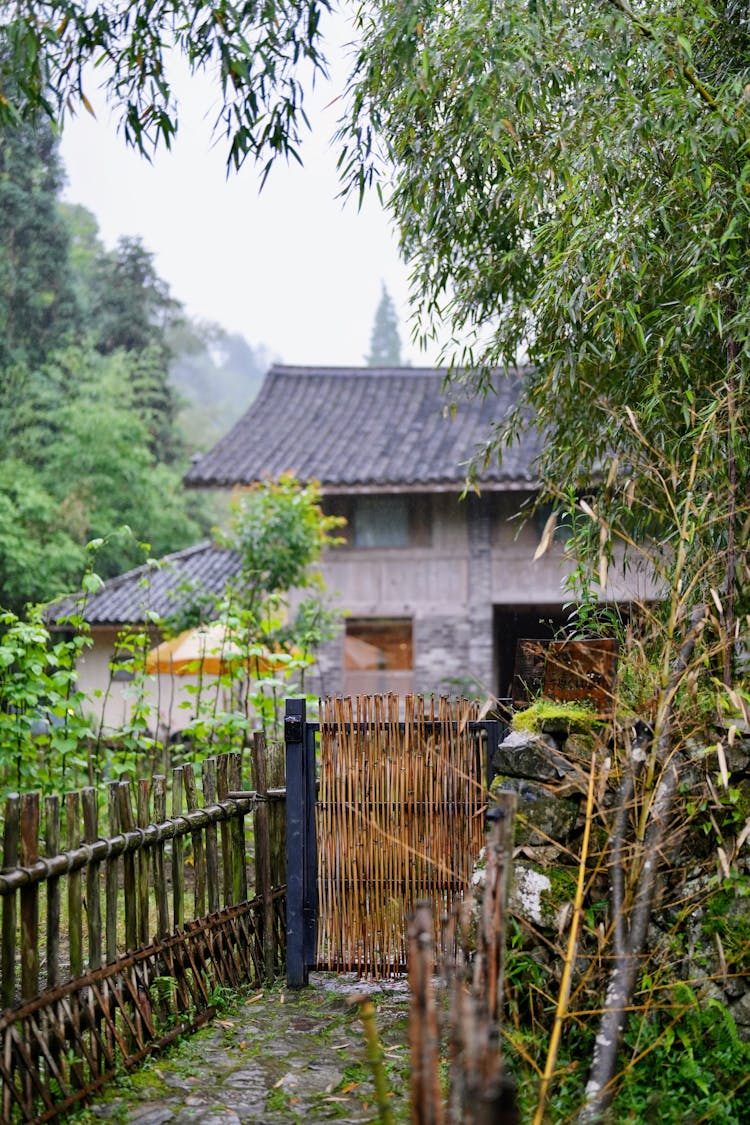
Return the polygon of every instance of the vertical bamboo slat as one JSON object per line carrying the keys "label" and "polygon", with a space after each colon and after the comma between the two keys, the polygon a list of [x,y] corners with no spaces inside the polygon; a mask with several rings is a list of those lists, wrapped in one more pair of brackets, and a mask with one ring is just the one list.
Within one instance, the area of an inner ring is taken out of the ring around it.
{"label": "vertical bamboo slat", "polygon": [[[163,843],[156,843],[153,849],[154,890],[156,903],[157,921],[157,936],[167,936],[170,930],[169,921],[169,911],[165,867],[165,847]],[[166,778],[162,775],[156,775],[153,780],[153,800],[154,823],[159,825],[167,820],[166,798]]]}
{"label": "vertical bamboo slat", "polygon": [[[15,959],[16,951],[17,901],[15,893],[3,896],[2,941],[2,979],[0,991],[4,1008],[13,1004],[15,997],[16,973]],[[11,793],[6,799],[3,851],[3,870],[9,870],[18,865],[20,837],[20,795]]]}
{"label": "vertical bamboo slat", "polygon": [[[202,917],[206,911],[206,856],[202,830],[191,832],[193,860],[194,892],[194,917]],[[197,811],[199,807],[198,802],[197,789],[193,767],[189,763],[184,766],[183,776],[185,787],[186,801],[188,812]]]}
{"label": "vertical bamboo slat", "polygon": [[[173,925],[176,932],[184,926],[184,842],[182,837],[176,837],[172,843],[172,877],[173,899]],[[182,817],[184,791],[182,767],[174,767],[172,774],[172,817],[176,819]]]}
{"label": "vertical bamboo slat", "polygon": [[469,883],[472,861],[482,847],[484,781],[478,770],[478,737],[468,726],[476,716],[476,704],[408,696],[403,700],[404,722],[400,723],[400,699],[393,695],[326,701],[321,722],[320,792],[317,811],[319,864],[319,961],[329,967],[387,977],[407,961],[407,917],[419,898],[432,901],[435,935],[441,918]]}
{"label": "vertical bamboo slat", "polygon": [[[47,988],[52,989],[58,985],[60,978],[59,956],[60,952],[60,877],[48,879],[46,885],[47,916],[46,933]],[[57,855],[60,849],[60,801],[58,795],[50,795],[45,798],[45,853],[48,858]]]}
{"label": "vertical bamboo slat", "polygon": [[[81,975],[83,966],[82,907],[82,882],[80,870],[68,874],[68,912],[70,977],[74,978]],[[74,792],[65,795],[66,825],[66,846],[68,850],[76,849],[80,843],[80,793]]]}
{"label": "vertical bamboo slat", "polygon": [[[215,913],[219,908],[219,882],[217,832],[215,824],[210,824],[205,831],[206,875],[208,906],[209,913]],[[202,771],[204,807],[216,803],[216,762],[214,758],[208,758],[203,761]]]}
{"label": "vertical bamboo slat", "polygon": [[[88,923],[89,968],[93,970],[102,967],[102,944],[100,886],[100,863],[92,862],[87,866],[86,881],[86,896]],[[86,843],[93,843],[98,837],[98,810],[96,789],[87,786],[82,792],[84,828],[84,838]]]}
{"label": "vertical bamboo slat", "polygon": [[[123,893],[125,913],[125,941],[127,951],[136,950],[138,943],[138,910],[136,888],[136,861],[133,853],[128,853],[123,856]],[[118,783],[118,805],[121,831],[125,832],[133,831],[135,827],[130,787],[130,783],[124,780]]]}
{"label": "vertical bamboo slat", "polygon": [[[106,955],[108,963],[116,959],[118,951],[117,940],[119,858],[107,858],[105,873]],[[107,787],[108,819],[108,830],[111,838],[120,832],[120,820],[118,802],[118,781],[110,781]]]}

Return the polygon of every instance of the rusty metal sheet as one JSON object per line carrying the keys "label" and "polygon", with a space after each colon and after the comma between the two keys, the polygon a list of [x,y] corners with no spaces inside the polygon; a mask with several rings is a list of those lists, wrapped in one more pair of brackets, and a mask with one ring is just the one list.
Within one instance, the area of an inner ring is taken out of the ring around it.
{"label": "rusty metal sheet", "polygon": [[588,702],[601,714],[611,713],[617,662],[617,642],[612,639],[597,638],[588,640],[549,641],[545,640],[521,640],[517,643],[513,690],[514,706],[526,706],[537,694],[562,702],[570,701]]}

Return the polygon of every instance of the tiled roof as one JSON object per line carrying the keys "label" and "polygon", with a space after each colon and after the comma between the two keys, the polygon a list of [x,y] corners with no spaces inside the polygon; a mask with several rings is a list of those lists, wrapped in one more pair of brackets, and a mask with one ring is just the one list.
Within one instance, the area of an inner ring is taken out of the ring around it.
{"label": "tiled roof", "polygon": [[[326,492],[393,490],[401,488],[434,490],[459,488],[465,479],[466,465],[490,430],[515,404],[524,373],[523,369],[496,378],[496,393],[470,399],[456,386],[443,393],[444,370],[416,368],[330,368],[272,366],[254,403],[223,439],[193,464],[184,481],[190,487],[223,487],[248,483],[290,472],[302,480],[317,479]],[[502,466],[494,463],[480,474],[480,483],[491,488],[521,488],[535,485],[534,462],[539,452],[539,439],[534,432],[504,452]]]}
{"label": "tiled roof", "polygon": [[[161,618],[174,615],[190,598],[189,590],[196,590],[205,595],[220,597],[228,580],[240,574],[240,555],[207,541],[165,557],[158,567],[146,564],[109,580],[95,593],[89,594],[85,602],[84,618],[92,625],[119,625],[127,623],[140,624],[145,622],[147,612],[151,611]],[[61,599],[48,607],[47,620],[54,621],[78,612],[84,595],[78,594]]]}

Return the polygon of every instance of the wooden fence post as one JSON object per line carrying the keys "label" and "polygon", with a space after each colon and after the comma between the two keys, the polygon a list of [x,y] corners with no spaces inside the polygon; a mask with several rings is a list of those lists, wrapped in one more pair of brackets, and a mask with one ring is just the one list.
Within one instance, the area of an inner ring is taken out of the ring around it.
{"label": "wooden fence post", "polygon": [[[219,885],[217,831],[215,824],[210,824],[205,829],[206,875],[209,914],[219,910]],[[205,759],[202,765],[203,797],[204,806],[216,804],[216,758],[210,757]]]}
{"label": "wooden fence post", "polygon": [[433,927],[433,910],[431,902],[418,902],[410,919],[408,931],[409,945],[409,985],[411,997],[409,1022],[411,1118],[413,1125],[441,1125],[443,1118],[443,1107],[440,1085],[439,1031],[434,986],[435,965]]}
{"label": "wooden fence post", "polygon": [[[117,920],[119,857],[111,857],[106,860],[105,881],[106,925],[106,955],[108,964],[116,959],[118,954],[117,939]],[[108,832],[110,839],[120,832],[120,817],[118,801],[118,781],[114,780],[108,783],[107,790],[108,816]]]}
{"label": "wooden fence post", "polygon": [[[47,882],[46,890],[47,906],[46,940],[47,960],[47,988],[52,989],[59,984],[60,914],[60,879],[52,877]],[[60,849],[60,800],[58,795],[50,795],[45,798],[45,854],[48,859],[57,855]]]}
{"label": "wooden fence post", "polygon": [[[123,892],[125,912],[125,939],[127,951],[134,951],[138,944],[138,932],[135,863],[135,855],[131,852],[123,855]],[[133,831],[135,827],[130,788],[130,782],[123,780],[118,783],[118,803],[121,831],[126,832]]]}
{"label": "wooden fence post", "polygon": [[287,982],[290,988],[304,987],[308,981],[308,969],[305,957],[305,925],[304,914],[305,900],[306,786],[304,754],[306,708],[305,699],[288,699],[286,703],[285,720],[287,820],[286,847],[287,879],[286,929],[287,937]]}
{"label": "wooden fence post", "polygon": [[[198,830],[191,833],[191,839],[193,855],[194,889],[194,918],[202,917],[206,912],[206,853],[202,831]],[[183,768],[183,774],[185,787],[186,801],[188,812],[194,812],[199,811],[196,782],[192,764],[188,763]]]}
{"label": "wooden fence post", "polygon": [[[9,1007],[14,1003],[15,997],[16,969],[15,965],[17,913],[15,891],[3,896],[2,941],[2,978],[0,991],[3,1007]],[[18,865],[20,834],[20,795],[15,793],[8,796],[6,802],[3,850],[3,871],[9,871]]]}
{"label": "wooden fence post", "polygon": [[[165,846],[161,842],[154,845],[153,852],[153,864],[154,886],[157,914],[157,936],[162,937],[170,933],[168,901],[165,868]],[[166,778],[162,775],[156,775],[153,780],[153,791],[154,797],[153,812],[155,824],[162,824],[167,820],[166,801]]]}
{"label": "wooden fence post", "polygon": [[[86,895],[88,922],[89,970],[101,968],[102,959],[101,957],[102,949],[100,890],[99,881],[100,863],[92,861],[87,865],[86,888]],[[84,838],[86,843],[91,844],[98,838],[98,811],[96,789],[87,786],[82,792],[84,827]]]}
{"label": "wooden fence post", "polygon": [[[225,907],[234,905],[233,892],[233,856],[230,841],[231,836],[230,827],[226,821],[222,821],[220,825],[222,871],[223,903]],[[217,773],[217,795],[220,802],[226,800],[229,788],[228,777],[228,769],[229,759],[226,753],[218,754],[216,759]]]}
{"label": "wooden fence post", "polygon": [[[184,842],[183,837],[175,837],[172,843],[172,877],[173,899],[173,924],[175,931],[180,930],[184,924]],[[183,798],[184,794],[183,767],[179,766],[172,770],[172,817],[176,819],[183,816]]]}
{"label": "wooden fence post", "polygon": [[261,800],[254,815],[256,893],[261,897],[263,904],[263,933],[264,973],[267,981],[273,981],[275,966],[275,946],[274,917],[271,888],[270,844],[266,750],[266,741],[264,733],[258,730],[254,735],[251,753],[252,757],[253,784]]}
{"label": "wooden fence post", "polygon": [[[149,938],[149,850],[141,847],[138,852],[137,875],[138,921],[138,938],[140,946],[148,944]],[[150,799],[150,782],[148,778],[139,779],[137,786],[137,804],[136,809],[137,827],[143,830],[148,827],[150,819],[149,811]]]}
{"label": "wooden fence post", "polygon": [[[68,873],[68,912],[70,976],[76,978],[82,974],[83,960],[82,915],[82,880],[80,870]],[[77,849],[80,844],[80,794],[75,792],[65,794],[66,824],[66,849],[71,850]]]}
{"label": "wooden fence post", "polygon": [[[244,816],[239,815],[231,821],[230,834],[231,850],[233,854],[232,863],[232,891],[234,903],[238,904],[246,901],[248,896],[248,887],[246,861],[245,832],[245,823]],[[229,791],[242,791],[241,755],[237,752],[228,753],[227,782]]]}
{"label": "wooden fence post", "polygon": [[[32,999],[37,995],[39,987],[38,914],[38,883],[21,888],[21,990],[23,999]],[[21,866],[30,866],[36,862],[39,857],[38,849],[39,829],[39,793],[27,793],[22,796],[21,805]]]}

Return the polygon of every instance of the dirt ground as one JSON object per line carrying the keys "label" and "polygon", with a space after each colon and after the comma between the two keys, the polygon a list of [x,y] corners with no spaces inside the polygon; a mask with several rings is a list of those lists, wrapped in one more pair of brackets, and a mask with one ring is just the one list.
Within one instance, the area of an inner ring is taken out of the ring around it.
{"label": "dirt ground", "polygon": [[103,1096],[73,1118],[77,1125],[91,1125],[104,1121],[142,1125],[246,1125],[275,1125],[294,1121],[359,1123],[377,1120],[372,1072],[367,1060],[365,1039],[355,996],[368,995],[376,1009],[394,1120],[409,1121],[408,1088],[408,989],[405,981],[366,983],[349,976],[312,973],[309,988],[291,992],[281,985],[260,992],[228,997],[211,1024],[108,1088]]}

